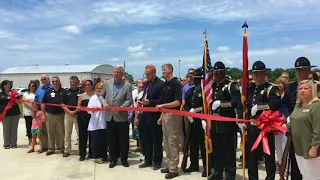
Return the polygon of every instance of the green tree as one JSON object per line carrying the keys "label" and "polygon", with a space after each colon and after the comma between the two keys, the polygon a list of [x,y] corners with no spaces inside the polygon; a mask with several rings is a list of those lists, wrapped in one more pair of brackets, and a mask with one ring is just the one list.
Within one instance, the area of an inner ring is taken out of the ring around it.
{"label": "green tree", "polygon": [[128,76],[131,83],[135,82],[134,81],[134,79],[132,75],[126,72],[123,74]]}
{"label": "green tree", "polygon": [[230,68],[227,73],[229,75],[230,75],[233,80],[241,79],[243,75],[242,70],[238,68]]}

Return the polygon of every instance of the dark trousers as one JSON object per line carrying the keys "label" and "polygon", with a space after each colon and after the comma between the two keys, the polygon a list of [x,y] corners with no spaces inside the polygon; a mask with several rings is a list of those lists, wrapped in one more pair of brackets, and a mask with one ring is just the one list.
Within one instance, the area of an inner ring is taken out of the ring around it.
{"label": "dark trousers", "polygon": [[128,159],[129,141],[129,124],[126,120],[126,122],[115,122],[113,118],[111,119],[112,120],[107,122],[108,131],[109,149],[110,156],[112,161],[117,161],[120,154],[121,161],[125,161]]}
{"label": "dark trousers", "polygon": [[85,112],[79,112],[78,117],[77,115],[77,120],[79,132],[79,139],[78,137],[79,143],[79,156],[84,157],[85,157],[87,153],[86,149],[87,149],[88,136],[89,138],[89,156],[93,157],[92,156],[91,143],[91,136],[89,132],[87,131],[90,119],[90,115],[88,116],[89,115]]}
{"label": "dark trousers", "polygon": [[146,140],[145,141],[145,136],[146,130],[145,132],[146,124],[146,120],[140,116],[139,120],[138,129],[139,133],[140,145],[141,149],[141,153],[145,156],[146,152],[145,154],[145,149],[146,149],[144,145],[144,144]]}
{"label": "dark trousers", "polygon": [[[264,153],[265,162],[267,177],[264,179],[269,180],[274,180],[275,178],[276,171],[275,152],[275,148],[274,135],[271,133],[266,133],[270,150],[270,155]],[[248,172],[249,180],[259,180],[258,171],[258,162],[260,155],[259,150],[258,148],[262,148],[262,144],[260,143],[258,147],[257,149],[252,152],[248,153]],[[248,147],[250,147],[251,148],[254,144],[260,133],[260,130],[255,126],[249,125],[248,128]]]}
{"label": "dark trousers", "polygon": [[148,165],[149,164],[161,165],[163,157],[162,137],[162,126],[157,124],[157,120],[155,119],[146,119],[145,121],[143,120],[142,122],[144,126],[143,129],[143,143],[142,141],[143,146],[143,150],[145,157],[145,161]]}
{"label": "dark trousers", "polygon": [[214,174],[222,179],[223,175],[223,171],[225,168],[226,179],[229,180],[233,180],[235,179],[236,171],[236,141],[237,143],[236,136],[236,132],[231,132],[233,133],[213,133],[212,137],[213,145],[214,166]]}
{"label": "dark trousers", "polygon": [[199,166],[199,148],[201,153],[203,165],[204,170],[206,170],[206,157],[205,140],[205,136],[204,131],[202,127],[201,120],[199,119],[194,119],[194,121],[191,125],[190,123],[190,135],[189,133],[190,141],[190,160],[191,162],[190,167],[194,167],[198,168]]}
{"label": "dark trousers", "polygon": [[293,142],[291,142],[291,146],[289,154],[289,157],[291,165],[291,180],[302,180],[302,176],[298,167],[298,166],[295,155],[294,147]]}
{"label": "dark trousers", "polygon": [[91,143],[93,155],[93,158],[97,159],[100,158],[104,158],[106,154],[107,150],[107,138],[106,133],[107,135],[106,129],[98,129],[100,130],[95,130],[90,132],[91,134]]}
{"label": "dark trousers", "polygon": [[28,139],[32,139],[32,136],[31,129],[33,117],[31,116],[24,116],[26,127],[26,134],[28,138]]}

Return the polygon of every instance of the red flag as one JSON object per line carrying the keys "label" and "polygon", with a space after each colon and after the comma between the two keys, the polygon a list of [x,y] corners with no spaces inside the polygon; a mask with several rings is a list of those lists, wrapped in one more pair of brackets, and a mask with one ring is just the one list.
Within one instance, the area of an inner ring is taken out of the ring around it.
{"label": "red flag", "polygon": [[[208,40],[209,39],[205,38],[205,44],[203,58],[203,65],[204,79],[202,83],[203,98],[204,104],[203,103],[204,110],[204,114],[209,114],[210,110],[210,105],[212,102],[214,98],[213,95],[213,86],[212,88],[213,80],[213,75],[212,71],[208,71],[212,68],[211,62],[208,45]],[[207,142],[206,146],[208,153],[212,153],[212,145],[211,126],[211,121],[209,120],[207,120],[206,125],[207,123],[206,130],[206,142]]]}
{"label": "red flag", "polygon": [[243,117],[244,119],[248,119],[249,118],[248,105],[248,94],[249,76],[248,69],[249,64],[248,51],[248,34],[245,29],[245,31],[243,37],[243,70],[242,87],[242,100],[244,107],[244,111]]}

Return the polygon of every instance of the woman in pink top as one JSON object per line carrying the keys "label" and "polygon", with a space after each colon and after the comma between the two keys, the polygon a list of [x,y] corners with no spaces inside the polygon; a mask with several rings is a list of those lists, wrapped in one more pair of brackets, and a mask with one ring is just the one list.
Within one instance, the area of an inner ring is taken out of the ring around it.
{"label": "woman in pink top", "polygon": [[39,110],[39,106],[37,104],[33,104],[34,113],[32,123],[31,130],[32,134],[32,138],[31,149],[27,152],[30,153],[35,152],[34,149],[36,142],[37,138],[39,139],[40,145],[40,149],[36,152],[38,152],[38,154],[45,152],[43,150],[43,138],[42,129],[42,125],[45,120],[43,112]]}

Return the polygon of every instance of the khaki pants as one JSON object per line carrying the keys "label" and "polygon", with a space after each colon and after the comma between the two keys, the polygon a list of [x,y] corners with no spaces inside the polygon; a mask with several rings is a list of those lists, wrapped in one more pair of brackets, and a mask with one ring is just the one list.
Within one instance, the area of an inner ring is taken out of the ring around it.
{"label": "khaki pants", "polygon": [[176,115],[169,113],[164,113],[163,116],[162,126],[164,147],[168,161],[168,168],[170,172],[178,173],[179,157],[180,147],[179,149],[181,130],[182,132],[182,120],[181,116]]}
{"label": "khaki pants", "polygon": [[75,124],[75,128],[78,129],[77,122],[77,116],[71,116],[67,113],[65,113],[64,119],[65,135],[65,151],[66,153],[70,153],[71,151],[71,139],[73,128],[73,124]]}
{"label": "khaki pants", "polygon": [[53,114],[47,113],[47,117],[48,117],[46,124],[48,135],[48,141],[49,151],[55,152],[55,145],[57,141],[57,146],[59,147],[60,151],[63,151],[64,149],[64,114]]}
{"label": "khaki pants", "polygon": [[18,126],[20,117],[20,113],[19,115],[10,116],[6,116],[3,120],[2,124],[3,126],[3,138],[4,142],[3,146],[6,147],[13,146],[17,146],[17,136]]}

